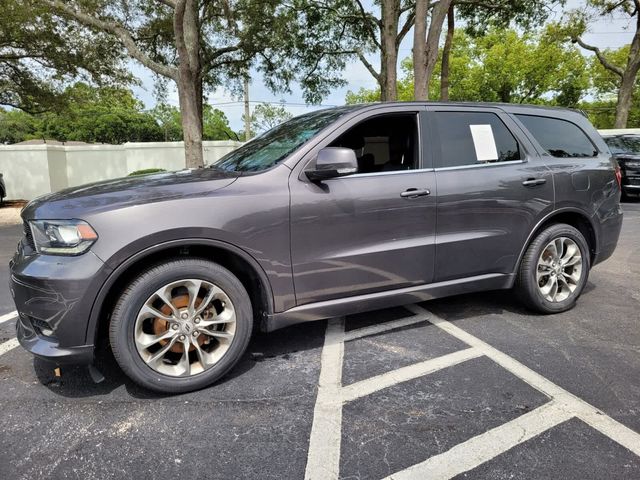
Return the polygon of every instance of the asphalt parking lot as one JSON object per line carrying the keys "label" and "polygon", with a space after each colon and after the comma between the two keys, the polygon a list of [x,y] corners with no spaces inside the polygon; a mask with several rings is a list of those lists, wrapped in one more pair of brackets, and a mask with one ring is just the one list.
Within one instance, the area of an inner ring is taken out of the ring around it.
{"label": "asphalt parking lot", "polygon": [[[107,379],[95,385],[85,368],[63,368],[58,378],[52,367],[14,346],[14,320],[0,322],[0,478],[249,478],[374,479],[385,478],[558,479],[640,479],[640,202],[624,203],[625,217],[621,240],[614,257],[593,269],[587,289],[574,310],[556,316],[535,316],[522,309],[509,291],[468,295],[293,327],[253,338],[245,358],[226,379],[209,389],[178,396],[162,396],[148,392],[127,381],[108,355],[101,355],[100,366]],[[0,263],[5,267],[20,234],[20,226],[0,227]],[[0,288],[0,316],[13,310],[7,287]],[[7,285],[7,267],[0,268],[0,285]]]}

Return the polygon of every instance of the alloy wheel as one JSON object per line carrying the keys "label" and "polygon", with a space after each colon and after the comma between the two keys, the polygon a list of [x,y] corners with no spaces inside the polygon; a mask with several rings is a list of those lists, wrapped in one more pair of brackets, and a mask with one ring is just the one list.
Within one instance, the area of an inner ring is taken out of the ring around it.
{"label": "alloy wheel", "polygon": [[537,265],[536,279],[539,291],[548,302],[561,302],[566,300],[578,287],[582,274],[582,254],[576,242],[566,237],[558,237],[548,243],[540,255]]}
{"label": "alloy wheel", "polygon": [[199,374],[216,365],[229,349],[234,337],[236,326],[236,311],[228,295],[220,288],[211,282],[195,279],[185,279],[170,283],[160,288],[147,299],[137,316],[134,328],[135,345],[142,360],[151,368],[161,374],[176,377],[187,377]]}

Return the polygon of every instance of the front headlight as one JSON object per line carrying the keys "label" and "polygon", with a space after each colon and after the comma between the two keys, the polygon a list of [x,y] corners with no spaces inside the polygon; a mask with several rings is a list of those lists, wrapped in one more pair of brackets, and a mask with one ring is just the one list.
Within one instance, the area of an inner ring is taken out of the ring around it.
{"label": "front headlight", "polygon": [[37,221],[29,221],[37,253],[56,255],[79,255],[83,253],[97,240],[98,236],[91,226],[86,222],[79,220],[39,220]]}

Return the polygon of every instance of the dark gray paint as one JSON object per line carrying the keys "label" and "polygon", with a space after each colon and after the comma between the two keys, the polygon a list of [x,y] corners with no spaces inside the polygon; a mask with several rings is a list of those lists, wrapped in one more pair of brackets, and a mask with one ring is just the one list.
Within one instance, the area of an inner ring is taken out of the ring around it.
{"label": "dark gray paint", "polygon": [[[583,115],[568,110],[502,105],[405,103],[364,106],[344,109],[345,114],[274,168],[258,174],[238,175],[207,169],[112,181],[71,189],[35,200],[23,212],[24,219],[83,219],[93,226],[100,237],[89,253],[75,258],[34,255],[24,243],[13,258],[12,287],[18,309],[24,316],[19,325],[19,340],[33,353],[63,361],[89,361],[103,306],[111,288],[118,288],[128,268],[136,269],[135,261],[168,247],[208,245],[244,259],[266,295],[264,328],[270,330],[290,324],[472,291],[511,287],[518,262],[537,228],[558,212],[580,215],[595,232],[594,261],[602,261],[614,251],[620,229],[619,191],[607,147]],[[419,116],[422,147],[419,170],[355,175],[313,183],[306,176],[321,148],[352,126],[375,115],[412,112]],[[453,169],[433,169],[433,138],[427,125],[429,116],[441,108],[497,112],[518,139],[527,157],[521,162],[483,165]],[[511,114],[520,112],[566,119],[580,125],[601,152],[594,159],[556,159],[547,155]],[[28,317],[54,322],[56,339],[44,339],[30,332]],[[425,193],[414,198],[400,195],[413,187]],[[527,188],[521,182],[540,178],[547,182]],[[40,302],[29,302],[35,295]]]}

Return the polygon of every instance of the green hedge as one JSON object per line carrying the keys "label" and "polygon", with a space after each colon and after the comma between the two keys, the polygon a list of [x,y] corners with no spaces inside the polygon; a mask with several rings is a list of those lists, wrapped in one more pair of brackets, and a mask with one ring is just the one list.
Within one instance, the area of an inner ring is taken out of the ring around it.
{"label": "green hedge", "polygon": [[160,168],[147,168],[149,169],[144,169],[135,171],[129,174],[128,176],[134,176],[151,174],[156,173],[164,172],[167,170]]}

